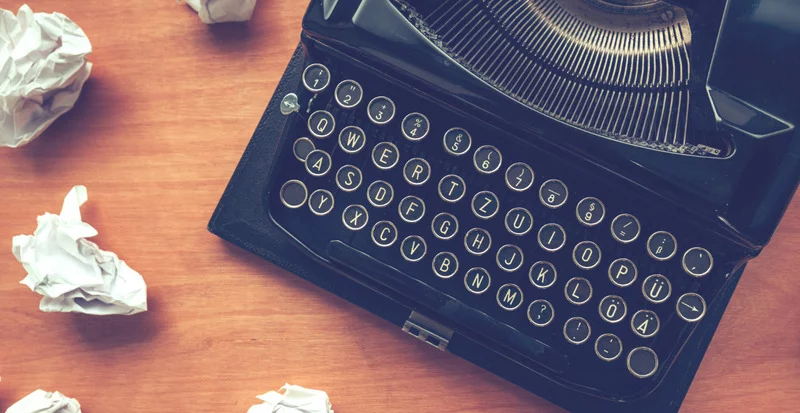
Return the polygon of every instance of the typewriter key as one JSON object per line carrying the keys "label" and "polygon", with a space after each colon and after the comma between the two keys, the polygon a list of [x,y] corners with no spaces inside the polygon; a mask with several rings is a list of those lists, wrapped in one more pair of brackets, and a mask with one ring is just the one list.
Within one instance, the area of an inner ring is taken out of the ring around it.
{"label": "typewriter key", "polygon": [[296,158],[304,163],[309,153],[316,149],[314,144],[309,138],[305,137],[301,137],[296,140],[293,145],[293,152]]}
{"label": "typewriter key", "polygon": [[627,307],[625,302],[621,297],[614,295],[609,295],[602,299],[599,305],[599,311],[601,318],[610,323],[617,323],[623,320],[627,312]]}
{"label": "typewriter key", "polygon": [[438,184],[438,193],[443,200],[450,203],[454,203],[462,199],[466,191],[465,182],[460,176],[451,174],[443,177]]}
{"label": "typewriter key", "polygon": [[280,198],[282,202],[286,207],[294,209],[301,207],[305,203],[307,196],[307,189],[304,183],[298,180],[290,180],[283,184],[280,190]]}
{"label": "typewriter key", "polygon": [[566,234],[560,225],[553,223],[548,223],[541,227],[538,233],[537,239],[540,246],[547,251],[552,252],[558,251],[560,249],[566,244]]}
{"label": "typewriter key", "polygon": [[573,252],[573,261],[580,269],[592,269],[598,265],[601,259],[601,251],[599,247],[596,243],[589,241],[583,241],[575,245]]}
{"label": "typewriter key", "polygon": [[316,177],[324,176],[331,169],[331,159],[329,154],[322,150],[316,149],[309,153],[306,158],[305,167],[308,173]]}
{"label": "typewriter key", "polygon": [[653,375],[658,370],[658,357],[652,349],[645,347],[639,347],[634,349],[628,354],[627,361],[628,370],[635,376],[639,378],[647,378]]}
{"label": "typewriter key", "polygon": [[520,162],[513,164],[507,168],[505,175],[505,181],[508,187],[514,191],[521,192],[530,188],[534,181],[534,173],[530,166],[524,163]]}
{"label": "typewriter key", "polygon": [[713,266],[713,257],[706,249],[699,247],[693,247],[685,252],[682,259],[682,266],[686,273],[695,277],[701,277],[707,275],[711,270]]}
{"label": "typewriter key", "polygon": [[441,278],[451,278],[457,272],[458,266],[458,261],[455,255],[449,252],[440,252],[432,259],[432,267],[435,274]]}
{"label": "typewriter key", "polygon": [[505,284],[498,289],[496,296],[497,302],[502,309],[509,311],[515,310],[523,303],[523,292],[516,284]]}
{"label": "typewriter key", "polygon": [[478,218],[485,219],[489,219],[496,215],[499,210],[499,201],[496,195],[489,191],[483,191],[476,193],[472,200],[472,211]]}
{"label": "typewriter key", "polygon": [[329,85],[331,76],[327,67],[317,62],[306,67],[302,76],[303,83],[306,89],[312,92],[319,92],[325,89]]}
{"label": "typewriter key", "polygon": [[706,312],[706,304],[704,299],[699,294],[693,293],[685,293],[677,300],[676,309],[679,316],[684,320],[688,322],[696,322],[702,319]]}
{"label": "typewriter key", "polygon": [[660,325],[659,319],[655,312],[648,310],[639,310],[631,317],[631,328],[633,329],[634,333],[643,338],[649,338],[653,336],[658,332]]}
{"label": "typewriter key", "polygon": [[398,205],[398,211],[401,218],[406,222],[411,223],[415,223],[421,220],[425,213],[425,204],[423,200],[416,196],[410,195],[401,200]]}
{"label": "typewriter key", "polygon": [[591,334],[591,328],[588,322],[584,319],[580,317],[572,317],[564,324],[563,333],[565,337],[570,343],[578,345],[587,341]]}
{"label": "typewriter key", "polygon": [[531,213],[526,209],[522,207],[515,207],[508,211],[505,217],[505,227],[511,234],[519,236],[527,234],[533,228],[533,218]]}
{"label": "typewriter key", "polygon": [[386,181],[379,180],[371,183],[367,190],[367,198],[370,204],[376,207],[385,207],[390,204],[393,198],[393,187]]}
{"label": "typewriter key", "polygon": [[671,294],[671,283],[665,276],[658,274],[654,274],[647,277],[642,284],[642,290],[644,295],[647,300],[657,304],[666,301]]}
{"label": "typewriter key", "polygon": [[338,104],[343,108],[347,109],[355,107],[361,102],[363,95],[363,89],[359,83],[351,79],[347,79],[338,84],[335,91],[335,98]]}
{"label": "typewriter key", "polygon": [[411,158],[405,165],[403,169],[403,174],[406,181],[410,184],[416,186],[424,185],[430,177],[431,173],[430,164],[425,160],[421,158]]}
{"label": "typewriter key", "polygon": [[606,333],[598,337],[595,343],[595,351],[598,357],[605,361],[612,361],[618,358],[621,354],[623,349],[621,340],[615,335],[610,333]]}
{"label": "typewriter key", "polygon": [[667,260],[673,257],[677,250],[677,243],[675,237],[667,231],[657,231],[650,236],[647,242],[647,250],[649,255],[655,259],[661,261]]}
{"label": "typewriter key", "polygon": [[603,204],[599,199],[592,197],[586,197],[579,202],[576,208],[576,216],[581,223],[587,226],[594,226],[599,224],[603,220],[605,213],[605,209]]}
{"label": "typewriter key", "polygon": [[395,114],[395,106],[392,100],[384,96],[380,96],[372,99],[368,104],[367,111],[369,119],[374,123],[380,125],[386,124],[392,120]]}
{"label": "typewriter key", "polygon": [[335,128],[335,120],[333,116],[330,112],[323,110],[318,110],[311,114],[308,119],[308,128],[310,133],[317,138],[326,138],[331,135]]}
{"label": "typewriter key", "polygon": [[480,172],[486,174],[490,174],[496,172],[502,164],[502,156],[498,149],[493,146],[485,145],[478,148],[474,153],[473,160],[475,168]]}
{"label": "typewriter key", "polygon": [[374,147],[371,155],[374,165],[381,170],[388,170],[395,166],[399,160],[399,150],[392,142],[380,142]]}
{"label": "typewriter key", "polygon": [[564,290],[565,296],[570,303],[577,305],[582,305],[588,302],[592,295],[592,288],[591,284],[587,279],[580,277],[574,277],[565,284]]}
{"label": "typewriter key", "polygon": [[640,225],[638,219],[632,215],[624,213],[614,218],[611,225],[611,235],[618,241],[625,244],[633,242],[639,236],[640,230]]}
{"label": "typewriter key", "polygon": [[491,283],[491,277],[488,271],[480,267],[468,269],[465,275],[464,281],[466,289],[471,293],[479,295],[487,291]]}
{"label": "typewriter key", "polygon": [[371,233],[371,238],[375,244],[381,247],[389,247],[397,240],[398,234],[397,228],[392,222],[385,220],[376,223],[373,227]]}
{"label": "typewriter key", "polygon": [[637,277],[637,268],[633,262],[626,258],[620,258],[613,261],[609,266],[608,272],[609,278],[614,285],[621,287],[626,287],[634,283]]}
{"label": "typewriter key", "polygon": [[464,243],[466,250],[472,254],[479,256],[484,254],[491,248],[491,237],[487,230],[479,228],[472,228],[465,234]]}
{"label": "typewriter key", "polygon": [[554,309],[552,305],[549,301],[542,299],[538,299],[530,303],[527,312],[527,317],[531,323],[538,327],[544,327],[550,324],[554,318]]}
{"label": "typewriter key", "polygon": [[367,210],[362,205],[354,204],[346,207],[342,214],[342,220],[345,226],[349,229],[355,231],[363,229],[367,224],[369,219]]}
{"label": "typewriter key", "polygon": [[452,155],[459,156],[466,154],[469,150],[471,146],[471,137],[465,129],[461,128],[450,128],[444,135],[443,142],[445,150]]}
{"label": "typewriter key", "polygon": [[422,237],[415,235],[411,235],[404,239],[401,244],[401,254],[405,260],[412,262],[416,262],[421,260],[425,256],[427,248],[426,243]]}
{"label": "typewriter key", "polygon": [[431,225],[432,231],[435,237],[444,240],[448,240],[454,237],[458,231],[458,221],[456,217],[449,213],[440,213],[433,218]]}
{"label": "typewriter key", "polygon": [[343,151],[349,154],[353,154],[357,153],[365,146],[366,138],[364,131],[360,128],[356,126],[347,126],[341,130],[338,136],[338,144]]}
{"label": "typewriter key", "polygon": [[401,128],[404,136],[411,141],[418,141],[427,136],[430,126],[428,119],[424,114],[414,112],[406,115],[402,122]]}
{"label": "typewriter key", "polygon": [[553,209],[558,208],[564,205],[568,197],[568,190],[565,184],[559,180],[551,179],[542,184],[539,191],[539,197],[541,202],[546,206]]}
{"label": "typewriter key", "polygon": [[556,268],[550,262],[542,261],[538,261],[532,265],[529,271],[529,277],[530,281],[535,287],[543,289],[549,288],[551,286],[555,283],[557,276]]}
{"label": "typewriter key", "polygon": [[351,192],[356,190],[362,183],[362,174],[359,168],[352,165],[344,165],[337,171],[335,180],[338,187],[346,192]]}
{"label": "typewriter key", "polygon": [[316,189],[310,196],[308,202],[309,209],[317,216],[324,216],[331,212],[334,206],[334,197],[330,191],[323,189]]}
{"label": "typewriter key", "polygon": [[499,248],[496,254],[496,262],[499,268],[507,272],[513,272],[517,270],[522,266],[524,259],[522,251],[518,246],[507,244]]}

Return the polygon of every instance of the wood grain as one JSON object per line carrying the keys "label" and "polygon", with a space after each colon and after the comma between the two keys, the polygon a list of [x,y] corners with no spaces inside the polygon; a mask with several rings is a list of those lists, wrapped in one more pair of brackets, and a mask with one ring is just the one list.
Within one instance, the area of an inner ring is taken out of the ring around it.
{"label": "wood grain", "polygon": [[[206,231],[206,224],[296,44],[305,1],[261,0],[250,24],[207,27],[189,9],[172,1],[88,0],[28,0],[34,11],[61,11],[77,22],[92,40],[94,71],[76,107],[29,146],[16,150],[0,149],[0,251],[0,314],[0,411],[36,388],[59,390],[81,401],[85,413],[134,412],[245,412],[258,394],[290,382],[328,391],[337,413],[368,412],[557,412],[558,408],[450,354],[442,354],[410,338],[382,320],[266,262],[225,243]],[[800,201],[794,201],[768,250],[747,269],[685,402],[685,412],[794,412],[800,402],[800,283],[795,279],[800,247]],[[99,318],[73,314],[42,314],[38,309],[38,296],[17,283],[25,274],[10,252],[12,235],[33,232],[36,216],[44,211],[58,212],[63,197],[74,184],[87,184],[90,196],[84,218],[101,232],[95,240],[104,248],[117,253],[144,276],[149,286],[150,312],[136,316]],[[1,0],[0,7],[17,9],[21,2]]]}

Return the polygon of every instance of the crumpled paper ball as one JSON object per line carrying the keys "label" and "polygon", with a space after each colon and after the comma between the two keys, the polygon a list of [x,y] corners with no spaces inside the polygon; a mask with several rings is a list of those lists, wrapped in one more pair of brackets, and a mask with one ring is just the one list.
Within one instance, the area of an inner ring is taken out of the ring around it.
{"label": "crumpled paper ball", "polygon": [[323,391],[305,388],[297,385],[286,384],[280,388],[279,392],[271,391],[257,397],[264,402],[261,404],[252,406],[247,413],[334,413],[327,393]]}
{"label": "crumpled paper ball", "polygon": [[92,46],[82,29],[62,13],[34,13],[28,5],[22,5],[16,16],[11,11],[0,9],[0,88],[0,146],[17,147],[24,145],[37,137],[60,116],[73,107],[91,71],[92,65],[87,59],[92,50]]}
{"label": "crumpled paper ball", "polygon": [[227,22],[234,22],[247,21],[251,19],[256,4],[256,0],[186,0],[186,3],[197,12],[202,22],[208,24]]}
{"label": "crumpled paper ball", "polygon": [[16,403],[7,409],[5,413],[81,413],[81,407],[77,400],[67,397],[59,392],[48,392],[40,389],[33,392]]}

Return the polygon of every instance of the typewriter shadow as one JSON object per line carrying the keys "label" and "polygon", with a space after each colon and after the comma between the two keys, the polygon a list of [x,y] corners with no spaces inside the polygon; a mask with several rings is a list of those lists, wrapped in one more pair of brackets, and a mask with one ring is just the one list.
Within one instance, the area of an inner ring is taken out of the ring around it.
{"label": "typewriter shadow", "polygon": [[134,315],[127,316],[123,315],[93,316],[82,314],[72,314],[71,322],[83,341],[94,349],[99,350],[109,349],[127,345],[151,341],[160,331],[162,324],[158,310],[160,306],[155,296],[148,296],[148,311]]}

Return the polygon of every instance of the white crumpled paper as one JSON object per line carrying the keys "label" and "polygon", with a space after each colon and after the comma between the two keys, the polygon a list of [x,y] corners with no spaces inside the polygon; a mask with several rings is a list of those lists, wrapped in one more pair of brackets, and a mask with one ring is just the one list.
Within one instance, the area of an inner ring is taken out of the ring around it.
{"label": "white crumpled paper", "polygon": [[81,413],[81,407],[77,400],[69,398],[58,392],[47,392],[40,389],[35,391],[22,399],[7,409],[5,413]]}
{"label": "white crumpled paper", "polygon": [[250,407],[247,413],[334,413],[330,402],[327,393],[323,391],[310,389],[295,385],[291,385],[287,383],[279,390],[283,393],[271,391],[263,395],[256,396],[265,403]]}
{"label": "white crumpled paper", "polygon": [[76,312],[97,315],[122,314],[129,315],[147,311],[146,285],[141,275],[129,267],[113,253],[101,250],[96,244],[86,239],[98,234],[94,227],[81,221],[80,206],[88,200],[87,189],[83,186],[75,186],[65,198],[60,215],[46,213],[37,218],[38,226],[33,235],[17,235],[12,240],[13,254],[24,266],[29,274],[20,282],[43,296],[39,308],[45,312]]}
{"label": "white crumpled paper", "polygon": [[247,21],[251,19],[256,4],[256,0],[186,0],[186,3],[197,12],[202,22],[209,24],[225,22],[234,22]]}
{"label": "white crumpled paper", "polygon": [[92,51],[92,47],[84,32],[73,22],[61,13],[33,13],[29,6],[22,5],[16,16],[11,11],[0,9],[0,146],[16,147],[24,145],[37,137],[55,120],[74,106],[84,84],[91,72],[92,64],[85,58]]}

